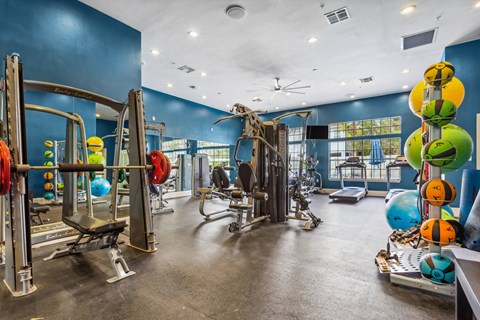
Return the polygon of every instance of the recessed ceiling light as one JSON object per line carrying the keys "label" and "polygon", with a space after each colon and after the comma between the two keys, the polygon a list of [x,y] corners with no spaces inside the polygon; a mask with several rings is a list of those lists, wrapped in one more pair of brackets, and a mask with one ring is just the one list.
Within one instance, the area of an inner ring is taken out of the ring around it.
{"label": "recessed ceiling light", "polygon": [[302,102],[302,105],[305,106],[306,104],[306,102]]}
{"label": "recessed ceiling light", "polygon": [[308,43],[314,43],[318,41],[318,38],[314,37],[310,37],[307,39]]}
{"label": "recessed ceiling light", "polygon": [[242,6],[236,5],[232,5],[226,8],[226,12],[227,16],[234,20],[241,20],[246,16],[247,12]]}
{"label": "recessed ceiling light", "polygon": [[146,64],[146,62],[142,60],[141,63],[142,66]]}
{"label": "recessed ceiling light", "polygon": [[278,106],[274,108],[278,110],[280,108]]}
{"label": "recessed ceiling light", "polygon": [[410,87],[407,85],[402,86],[403,89],[407,89]]}
{"label": "recessed ceiling light", "polygon": [[167,87],[171,88],[172,86],[173,88],[173,84],[171,83],[167,83]]}
{"label": "recessed ceiling light", "polygon": [[480,8],[480,1],[477,1],[474,6],[476,8]]}
{"label": "recessed ceiling light", "polygon": [[345,86],[346,84],[345,80],[344,82],[343,80],[340,84],[340,86]]}
{"label": "recessed ceiling light", "polygon": [[100,117],[100,113],[99,115],[97,112],[96,117]]}
{"label": "recessed ceiling light", "polygon": [[199,36],[199,33],[195,31],[189,31],[188,34],[189,36],[195,38]]}
{"label": "recessed ceiling light", "polygon": [[205,72],[201,72],[201,74],[199,74],[203,77],[206,77],[207,75],[207,73]]}
{"label": "recessed ceiling light", "polygon": [[407,68],[406,68],[402,70],[402,74],[403,72],[405,74],[410,72],[411,71]]}
{"label": "recessed ceiling light", "polygon": [[416,9],[416,5],[410,5],[401,10],[401,14],[404,15],[410,14],[411,13]]}
{"label": "recessed ceiling light", "polygon": [[159,50],[155,49],[151,49],[150,52],[150,53],[154,55],[158,55],[160,53]]}
{"label": "recessed ceiling light", "polygon": [[202,99],[206,99],[208,98],[204,95],[203,94]]}
{"label": "recessed ceiling light", "polygon": [[289,92],[287,92],[286,95],[289,96],[292,94]]}
{"label": "recessed ceiling light", "polygon": [[351,99],[354,99],[355,97],[356,96],[352,94],[348,97]]}
{"label": "recessed ceiling light", "polygon": [[230,105],[228,104],[226,104],[226,108],[230,108]]}

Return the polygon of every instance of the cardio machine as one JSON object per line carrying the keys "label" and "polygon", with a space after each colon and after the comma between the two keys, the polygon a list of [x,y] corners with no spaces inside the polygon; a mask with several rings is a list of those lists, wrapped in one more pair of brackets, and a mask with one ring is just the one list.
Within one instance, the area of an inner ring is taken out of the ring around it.
{"label": "cardio machine", "polygon": [[398,188],[394,189],[390,189],[391,171],[392,168],[399,168],[408,167],[412,168],[410,164],[408,162],[405,156],[401,155],[399,156],[398,156],[391,162],[386,165],[387,191],[388,192],[386,196],[385,201],[386,203],[395,196],[405,191],[407,191],[407,189],[400,189]]}
{"label": "cardio machine", "polygon": [[[357,202],[368,194],[368,188],[366,170],[366,164],[360,161],[359,157],[349,157],[346,161],[336,166],[336,169],[339,170],[340,180],[341,189],[329,195],[329,198],[333,200],[350,201]],[[357,168],[361,169],[363,181],[364,181],[364,187],[345,187],[344,185],[343,168]]]}

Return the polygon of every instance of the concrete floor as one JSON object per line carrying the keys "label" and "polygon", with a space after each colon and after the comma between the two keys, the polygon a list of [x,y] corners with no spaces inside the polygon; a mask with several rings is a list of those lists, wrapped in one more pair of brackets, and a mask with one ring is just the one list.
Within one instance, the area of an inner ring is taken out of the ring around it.
{"label": "concrete floor", "polygon": [[454,300],[412,289],[392,286],[384,275],[380,275],[373,263],[376,253],[383,247],[390,231],[384,219],[384,199],[369,197],[356,204],[329,203],[327,196],[316,194],[311,205],[312,210],[325,221],[315,230],[310,232],[302,231],[300,221],[292,221],[282,224],[262,223],[240,235],[229,234],[227,227],[233,216],[205,223],[198,211],[198,200],[189,198],[169,200],[176,213],[154,216],[159,251],[152,254],[141,253],[123,244],[122,249],[128,264],[138,274],[114,284],[107,284],[106,279],[113,276],[106,252],[100,251],[62,258],[46,262],[41,260],[59,245],[34,249],[34,279],[39,291],[29,296],[14,299],[4,285],[0,287],[0,319],[206,319],[390,319],[454,319]]}

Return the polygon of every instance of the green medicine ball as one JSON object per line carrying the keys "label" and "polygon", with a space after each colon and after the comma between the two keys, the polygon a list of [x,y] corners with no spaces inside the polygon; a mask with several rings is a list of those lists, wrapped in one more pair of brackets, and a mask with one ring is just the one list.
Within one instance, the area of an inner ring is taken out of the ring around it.
{"label": "green medicine ball", "polygon": [[[474,144],[472,139],[468,133],[461,127],[452,124],[448,124],[442,127],[442,139],[448,140],[455,146],[458,151],[454,160],[450,163],[442,168],[442,173],[448,173],[460,169],[470,158],[472,156]],[[416,169],[420,169],[422,161],[421,155],[422,145],[422,129],[419,128],[411,134],[407,139],[404,146],[404,153],[409,164]]]}
{"label": "green medicine ball", "polygon": [[51,161],[45,161],[44,164],[44,166],[53,166],[53,162]]}
{"label": "green medicine ball", "polygon": [[424,106],[421,111],[423,121],[429,125],[434,126],[441,127],[451,122],[455,117],[457,108],[452,101],[446,100],[438,99],[440,100],[434,100]]}
{"label": "green medicine ball", "polygon": [[443,139],[438,139],[428,143],[422,148],[421,155],[423,160],[430,165],[438,167],[442,167],[451,163],[455,159],[457,151],[453,143],[447,140]]}
{"label": "green medicine ball", "polygon": [[47,149],[44,153],[44,156],[47,158],[53,158],[53,154],[54,155],[52,151],[48,150]]}
{"label": "green medicine ball", "polygon": [[88,163],[91,164],[101,164],[105,166],[106,165],[106,161],[104,157],[102,155],[94,153],[93,153],[88,156]]}

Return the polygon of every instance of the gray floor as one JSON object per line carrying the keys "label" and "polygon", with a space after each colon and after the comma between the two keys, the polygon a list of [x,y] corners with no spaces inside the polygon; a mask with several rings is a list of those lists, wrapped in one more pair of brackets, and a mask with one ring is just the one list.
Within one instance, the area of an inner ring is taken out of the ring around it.
{"label": "gray floor", "polygon": [[301,231],[301,223],[296,221],[280,224],[263,223],[240,235],[232,235],[226,230],[231,217],[205,223],[198,212],[198,200],[187,198],[169,200],[176,213],[154,216],[159,250],[153,254],[142,253],[126,246],[122,246],[127,262],[136,275],[114,284],[108,284],[104,281],[113,275],[105,252],[92,252],[45,262],[40,260],[53,250],[52,246],[34,250],[34,274],[38,292],[24,298],[13,298],[4,286],[0,286],[0,319],[29,319],[37,317],[48,319],[348,319],[454,319],[453,300],[411,289],[392,286],[385,277],[379,275],[373,263],[375,255],[384,245],[389,229],[385,221],[383,199],[370,197],[355,204],[328,204],[328,196],[314,196],[311,207],[325,222],[316,230],[309,232]]}

